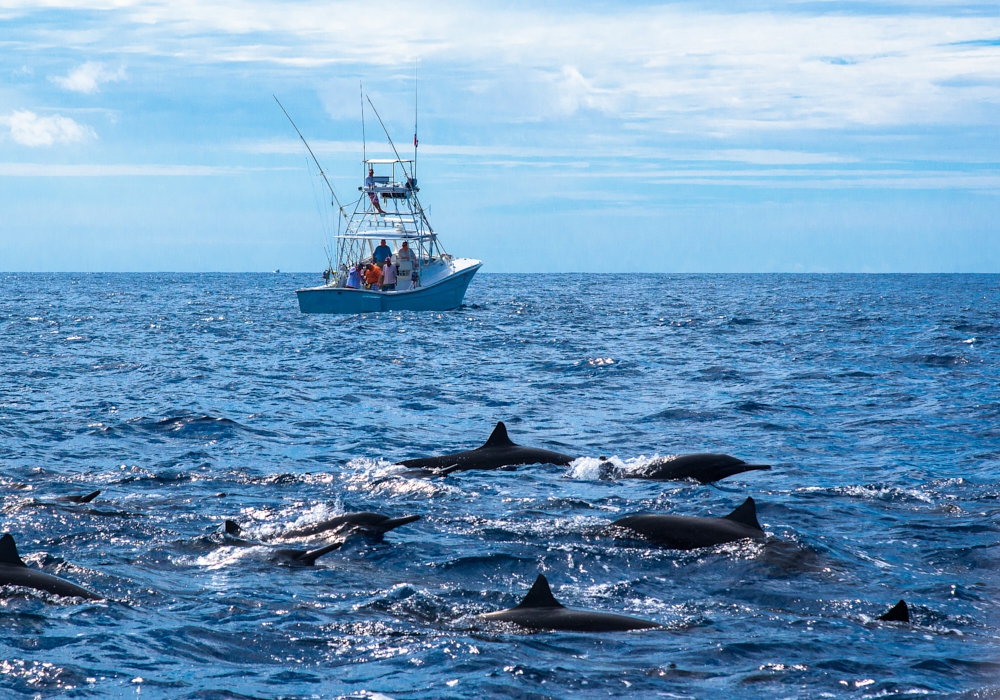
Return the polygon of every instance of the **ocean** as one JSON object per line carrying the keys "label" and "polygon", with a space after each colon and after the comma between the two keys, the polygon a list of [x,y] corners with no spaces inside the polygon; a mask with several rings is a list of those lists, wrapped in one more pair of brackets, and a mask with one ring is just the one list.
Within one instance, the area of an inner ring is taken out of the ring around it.
{"label": "ocean", "polygon": [[[294,289],[321,281],[315,274],[6,274],[0,278],[0,485],[3,531],[13,534],[25,562],[100,592],[108,600],[96,603],[7,587],[0,602],[0,698],[40,698],[592,698],[615,696],[686,698],[1000,698],[1000,275],[478,275],[458,311],[337,317],[299,314]],[[608,523],[630,513],[723,515],[752,495],[768,540],[679,552],[607,535]],[[517,605],[540,572],[564,605],[652,619],[663,629],[611,634],[524,631],[479,620],[476,615]],[[353,510],[423,517],[376,540],[353,539],[307,568],[271,562],[271,545],[282,532]],[[475,448],[500,420],[515,442],[579,456],[572,464],[421,478],[396,465],[399,460]],[[774,467],[707,485],[611,478],[598,459],[608,457],[621,477],[661,456],[716,451]],[[911,606],[910,625],[874,621],[900,598]],[[219,534],[226,518],[239,522],[250,547]],[[55,498],[99,489],[102,495],[87,505],[58,502]]]}

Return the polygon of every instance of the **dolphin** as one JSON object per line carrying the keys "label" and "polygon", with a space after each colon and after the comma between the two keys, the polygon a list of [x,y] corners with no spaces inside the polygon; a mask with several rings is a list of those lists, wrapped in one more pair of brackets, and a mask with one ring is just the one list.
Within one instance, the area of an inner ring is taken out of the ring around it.
{"label": "dolphin", "polygon": [[92,600],[103,600],[103,596],[63,579],[29,567],[21,560],[13,537],[7,532],[0,540],[0,585],[9,585],[26,587],[68,597],[79,597]]}
{"label": "dolphin", "polygon": [[613,526],[630,530],[652,542],[668,548],[685,550],[711,546],[748,538],[759,540],[766,539],[766,535],[757,521],[755,503],[753,499],[748,497],[744,503],[724,517],[704,517],[661,515],[635,515],[626,517],[613,522]]}
{"label": "dolphin", "polygon": [[82,495],[66,495],[55,498],[54,500],[58,502],[66,502],[82,504],[85,503],[89,503],[95,499],[101,492],[100,490],[96,490],[88,494]]}
{"label": "dolphin", "polygon": [[[277,563],[295,566],[312,566],[319,557],[341,548],[346,541],[353,537],[369,537],[380,541],[386,531],[420,519],[420,515],[412,515],[394,519],[381,514],[365,512],[344,514],[335,518],[284,533],[281,538],[290,538],[310,536],[331,530],[342,536],[341,540],[326,546],[310,550],[283,548],[273,549],[270,559]],[[227,519],[224,523],[224,532],[228,537],[239,539],[242,533],[241,525],[232,520]],[[244,540],[239,540],[243,545],[261,544]]]}
{"label": "dolphin", "polygon": [[313,566],[318,558],[328,553],[341,548],[344,542],[340,541],[323,547],[311,550],[291,549],[286,548],[276,549],[272,552],[270,558],[273,562],[290,566]]}
{"label": "dolphin", "polygon": [[749,464],[745,461],[728,455],[700,453],[654,460],[641,472],[625,474],[626,478],[633,478],[663,480],[677,480],[692,479],[704,484],[714,482],[744,472],[758,470],[770,470],[772,466]]}
{"label": "dolphin", "polygon": [[[269,556],[270,561],[289,566],[313,566],[318,558],[333,551],[340,549],[351,535],[344,539],[322,547],[310,550],[287,548],[273,548]],[[260,542],[241,539],[242,529],[235,521],[227,519],[224,523],[224,532],[230,542],[243,546],[267,546]]]}
{"label": "dolphin", "polygon": [[400,462],[404,467],[433,470],[436,474],[445,475],[456,471],[497,469],[502,467],[532,464],[552,464],[564,466],[573,461],[573,457],[547,450],[517,445],[510,440],[504,422],[498,422],[493,432],[485,444],[478,448],[472,450],[435,457],[413,459]]}
{"label": "dolphin", "polygon": [[366,536],[380,540],[385,532],[420,519],[421,515],[410,515],[399,518],[391,518],[382,514],[367,512],[357,512],[344,514],[331,519],[288,531],[281,535],[282,538],[294,538],[310,536],[332,530],[340,532],[352,530],[352,534]]}
{"label": "dolphin", "polygon": [[511,622],[526,628],[535,629],[588,632],[609,632],[634,630],[661,627],[658,623],[621,615],[566,608],[555,599],[544,575],[539,574],[533,586],[519,605],[510,609],[479,615],[481,619]]}
{"label": "dolphin", "polygon": [[884,614],[876,619],[883,621],[909,623],[910,621],[908,607],[904,600],[900,600],[897,604]]}

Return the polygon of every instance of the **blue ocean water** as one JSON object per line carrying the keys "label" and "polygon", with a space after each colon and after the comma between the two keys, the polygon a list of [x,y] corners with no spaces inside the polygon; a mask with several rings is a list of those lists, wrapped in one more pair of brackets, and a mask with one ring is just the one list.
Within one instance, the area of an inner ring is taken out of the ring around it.
{"label": "blue ocean water", "polygon": [[[293,289],[319,281],[313,275],[7,274],[0,282],[0,517],[29,563],[102,592],[107,602],[80,602],[9,588],[0,602],[0,696],[14,698],[94,697],[179,698],[582,698],[620,696],[772,698],[1000,697],[1000,471],[1000,276],[733,275],[479,275],[459,311],[329,318],[299,314]],[[424,518],[375,542],[353,540],[309,569],[275,566],[266,547],[237,547],[218,534],[225,518],[240,521],[250,539],[271,539],[290,527],[361,509]],[[769,540],[680,553],[605,536],[604,526],[634,511],[721,516],[752,495]],[[484,624],[475,615],[515,605],[541,571],[566,605],[628,614],[657,621],[666,629],[624,634],[530,633]],[[502,419],[516,442],[582,456],[574,464],[413,479],[396,460],[478,447]],[[664,455],[710,451],[774,465],[712,485],[601,478],[597,457],[608,455],[623,473]],[[910,626],[872,622],[901,597],[911,603]],[[55,497],[96,489],[103,492],[91,505],[57,503]]]}

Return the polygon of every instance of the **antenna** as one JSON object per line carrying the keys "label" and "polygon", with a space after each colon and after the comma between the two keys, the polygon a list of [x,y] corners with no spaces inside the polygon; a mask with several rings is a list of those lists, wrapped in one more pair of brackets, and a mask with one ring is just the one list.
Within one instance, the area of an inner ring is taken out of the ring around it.
{"label": "antenna", "polygon": [[376,116],[396,156],[405,175],[409,175],[406,171],[405,166],[389,134],[376,109],[367,94],[366,97]]}
{"label": "antenna", "polygon": [[414,80],[414,142],[413,183],[414,188],[416,185],[417,151],[418,147],[417,128],[418,119],[417,118],[418,112],[417,108],[418,104],[418,95],[417,88],[418,84],[417,77],[417,62],[415,59]]}
{"label": "antenna", "polygon": [[364,100],[363,85],[361,81],[359,81],[360,92],[361,100],[361,109],[363,144],[363,161],[366,160],[366,140],[365,135],[364,112]]}
{"label": "antenna", "polygon": [[304,137],[301,133],[276,96],[272,95],[305,145],[310,155],[317,166],[321,175],[326,183],[344,219],[349,222],[347,215],[343,207],[339,201],[332,186],[327,178],[325,173]]}

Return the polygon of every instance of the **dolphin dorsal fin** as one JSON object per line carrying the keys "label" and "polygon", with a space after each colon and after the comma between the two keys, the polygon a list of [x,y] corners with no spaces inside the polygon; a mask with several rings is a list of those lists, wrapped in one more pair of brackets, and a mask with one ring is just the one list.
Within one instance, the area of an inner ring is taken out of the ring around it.
{"label": "dolphin dorsal fin", "polygon": [[19,556],[14,538],[8,533],[3,535],[0,539],[0,564],[16,566],[26,566]]}
{"label": "dolphin dorsal fin", "polygon": [[240,534],[242,529],[239,524],[232,520],[226,519],[224,525],[225,533],[232,536],[236,536]]}
{"label": "dolphin dorsal fin", "polygon": [[95,499],[96,497],[100,495],[101,491],[97,490],[80,497],[80,503],[89,503]]}
{"label": "dolphin dorsal fin", "polygon": [[519,609],[530,608],[540,608],[563,607],[554,597],[551,591],[547,580],[544,575],[539,574],[534,584],[520,604],[515,607]]}
{"label": "dolphin dorsal fin", "polygon": [[490,437],[482,447],[500,447],[515,446],[515,444],[509,439],[506,428],[503,422],[499,421]]}
{"label": "dolphin dorsal fin", "polygon": [[745,502],[723,518],[763,531],[757,519],[755,503],[752,497],[748,497]]}
{"label": "dolphin dorsal fin", "polygon": [[884,614],[878,618],[878,620],[896,622],[904,622],[908,623],[910,621],[908,607],[904,600],[900,600],[897,604]]}

